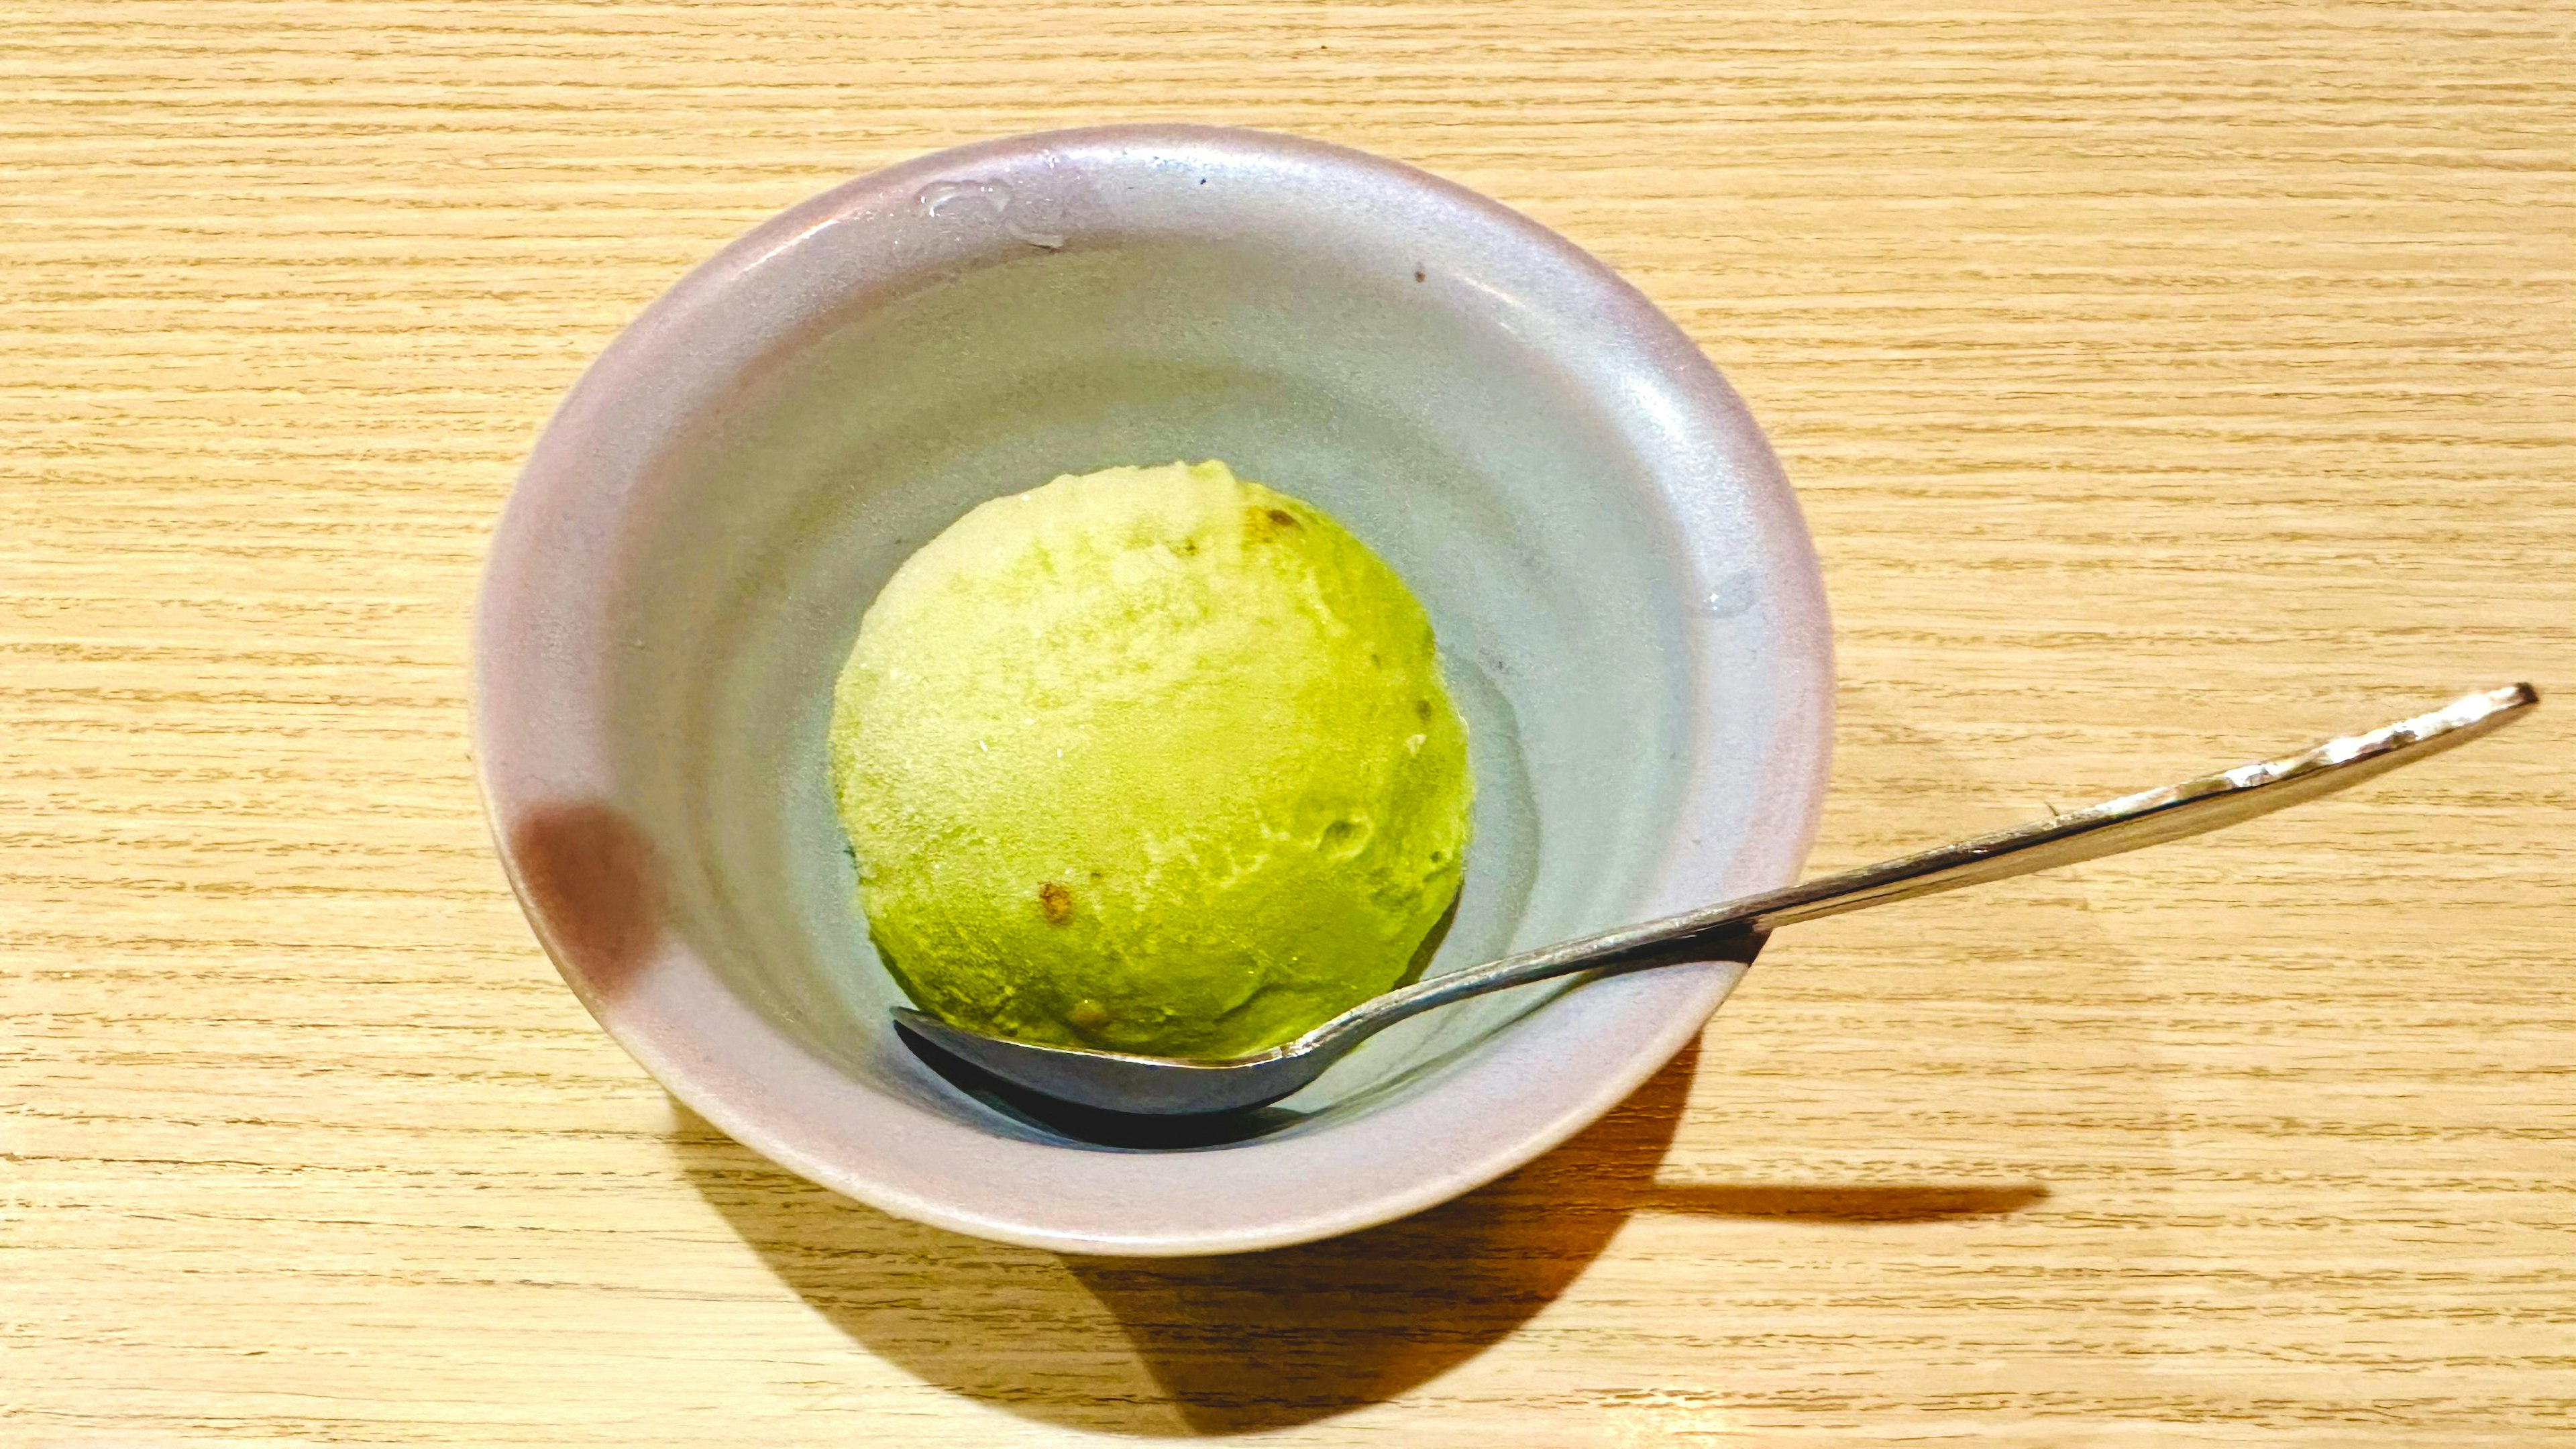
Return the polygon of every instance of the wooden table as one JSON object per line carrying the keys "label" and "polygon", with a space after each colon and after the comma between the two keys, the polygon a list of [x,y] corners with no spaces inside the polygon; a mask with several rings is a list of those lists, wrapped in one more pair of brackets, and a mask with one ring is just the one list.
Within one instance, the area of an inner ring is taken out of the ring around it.
{"label": "wooden table", "polygon": [[1490,1191],[1385,1230],[1277,1255],[1178,1265],[1073,1261],[910,1226],[804,1186],[677,1110],[586,1018],[533,945],[488,853],[463,731],[465,621],[488,526],[553,399],[643,302],[737,231],[846,175],[963,139],[1109,118],[1221,120],[1311,133],[1415,161],[1524,208],[1621,267],[1704,343],[1772,430],[1826,557],[1842,653],[1838,765],[1817,867],[1836,866],[2391,717],[2476,685],[2576,682],[2576,13],[2564,4],[1890,3],[1712,6],[1513,3],[494,4],[17,0],[0,31],[0,1443],[997,1446],[1254,1432],[1301,1445],[2518,1445],[2576,1442],[2576,1155],[2576,699],[2470,751],[2220,838],[1795,933],[1675,1066],[1597,1131]]}

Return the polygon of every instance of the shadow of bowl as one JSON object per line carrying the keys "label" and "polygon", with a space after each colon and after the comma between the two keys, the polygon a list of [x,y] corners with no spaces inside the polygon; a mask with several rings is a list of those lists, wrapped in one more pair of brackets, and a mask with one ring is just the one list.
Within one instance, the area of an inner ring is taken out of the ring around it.
{"label": "shadow of bowl", "polygon": [[[1086,1259],[993,1244],[901,1221],[793,1178],[683,1110],[671,1146],[695,1187],[788,1286],[868,1351],[951,1391],[1030,1417],[1101,1432],[1164,1438],[1246,1432],[1303,1424],[1384,1400],[1440,1376],[1506,1337],[1563,1292],[1637,1210],[1824,1222],[1930,1221],[2020,1209],[2047,1196],[2042,1186],[1659,1186],[1654,1175],[1676,1131],[1697,1061],[1690,1047],[1616,1110],[1544,1158],[1472,1194],[1376,1229],[1266,1253],[1174,1260]],[[1135,1362],[1114,1366],[1099,1358],[1103,1310],[1131,1344]]]}

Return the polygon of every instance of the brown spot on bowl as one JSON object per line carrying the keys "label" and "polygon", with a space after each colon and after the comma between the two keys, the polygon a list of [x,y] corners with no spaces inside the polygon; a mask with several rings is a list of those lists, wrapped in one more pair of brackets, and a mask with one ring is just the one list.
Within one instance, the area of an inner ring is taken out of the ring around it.
{"label": "brown spot on bowl", "polygon": [[541,804],[520,817],[509,833],[511,853],[526,900],[566,973],[594,993],[605,996],[620,992],[650,955],[661,934],[662,899],[657,856],[649,836],[625,814],[599,801]]}
{"label": "brown spot on bowl", "polygon": [[1059,926],[1069,923],[1073,913],[1073,896],[1070,888],[1058,882],[1047,882],[1039,887],[1038,898],[1041,910],[1048,922]]}

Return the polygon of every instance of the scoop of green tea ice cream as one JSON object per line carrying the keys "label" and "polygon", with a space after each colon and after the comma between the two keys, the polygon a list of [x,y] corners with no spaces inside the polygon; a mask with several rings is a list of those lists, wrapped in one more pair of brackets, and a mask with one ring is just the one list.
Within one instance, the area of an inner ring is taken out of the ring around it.
{"label": "scoop of green tea ice cream", "polygon": [[859,864],[860,900],[882,959],[916,1003],[957,1026],[1025,1040],[1185,1057],[1224,1058],[1277,1044],[1398,983],[1456,897],[1472,800],[1464,728],[1445,691],[1426,614],[1394,572],[1327,515],[1210,462],[1073,475],[977,507],[903,563],[869,608],[837,688],[829,745],[838,809]]}

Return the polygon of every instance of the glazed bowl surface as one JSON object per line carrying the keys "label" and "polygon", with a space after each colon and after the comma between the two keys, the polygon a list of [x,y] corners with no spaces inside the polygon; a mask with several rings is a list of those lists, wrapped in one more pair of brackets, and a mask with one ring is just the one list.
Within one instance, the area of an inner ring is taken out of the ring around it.
{"label": "glazed bowl surface", "polygon": [[584,374],[540,439],[497,527],[475,625],[473,738],[503,863],[542,941],[591,1012],[677,1098],[750,1147],[817,1182],[894,1213],[994,1239],[1091,1254],[1180,1255],[1278,1247],[1379,1223],[1462,1193],[1544,1152],[1616,1104],[1694,1035],[1744,970],[1721,961],[1487,998],[1407,1022],[1286,1103],[1214,1134],[1147,1144],[962,1088],[906,1048],[887,1022],[901,995],[872,957],[825,776],[830,687],[870,598],[913,549],[977,503],[1072,471],[1212,458],[1333,513],[1399,570],[1432,615],[1479,791],[1467,884],[1432,971],[1793,880],[1810,841],[1825,779],[1833,671],[1820,578],[1793,496],[1751,416],[1689,339],[1634,289],[1565,240],[1494,201],[1400,164],[1307,140],[1213,128],[1125,127],[1029,135],[941,153],[857,179],[761,224],[657,299]]}

